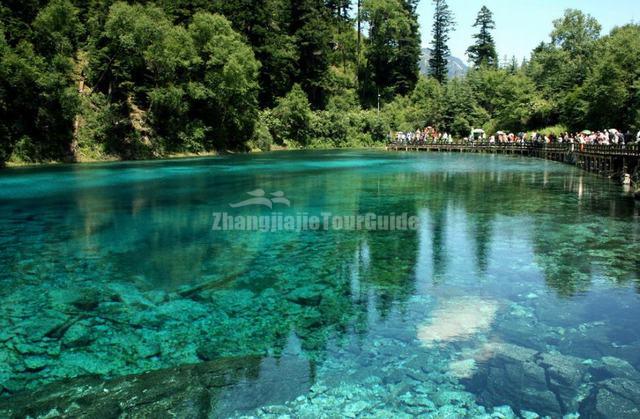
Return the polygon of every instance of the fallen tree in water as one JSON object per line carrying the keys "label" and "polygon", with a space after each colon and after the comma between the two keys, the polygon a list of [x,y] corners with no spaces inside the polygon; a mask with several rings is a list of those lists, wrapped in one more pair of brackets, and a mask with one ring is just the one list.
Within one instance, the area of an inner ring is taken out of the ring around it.
{"label": "fallen tree in water", "polygon": [[293,399],[307,391],[312,383],[314,368],[310,361],[298,358],[263,358],[256,356],[223,358],[209,362],[160,370],[108,380],[95,376],[80,377],[47,385],[35,391],[21,393],[5,399],[0,399],[0,417],[15,418],[29,417],[38,418],[47,417],[108,418],[125,416],[132,418],[166,417],[168,411],[175,417],[226,417],[236,412],[249,412],[263,405],[280,404]]}

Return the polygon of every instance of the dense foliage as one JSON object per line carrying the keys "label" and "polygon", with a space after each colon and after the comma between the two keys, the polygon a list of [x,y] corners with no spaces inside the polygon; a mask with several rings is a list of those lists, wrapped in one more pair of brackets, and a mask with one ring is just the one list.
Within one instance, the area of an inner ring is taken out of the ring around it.
{"label": "dense foliage", "polygon": [[[435,0],[431,77],[419,76],[420,37],[415,0],[232,0],[161,0],[151,1],[77,0],[8,0],[0,4],[0,164],[9,161],[71,161],[112,158],[140,158],[224,150],[269,149],[273,147],[335,147],[368,146],[383,142],[391,130],[414,130],[427,125],[465,137],[473,127],[518,131],[558,125],[572,129],[640,129],[640,26],[631,23],[601,37],[601,27],[594,18],[574,9],[555,21],[549,41],[537,47],[527,62],[498,66],[492,32],[496,26],[491,11],[483,6],[474,25],[479,31],[467,53],[474,66],[466,77],[446,80],[447,42],[453,29],[453,14],[445,0]],[[356,19],[364,31],[359,37]]]}

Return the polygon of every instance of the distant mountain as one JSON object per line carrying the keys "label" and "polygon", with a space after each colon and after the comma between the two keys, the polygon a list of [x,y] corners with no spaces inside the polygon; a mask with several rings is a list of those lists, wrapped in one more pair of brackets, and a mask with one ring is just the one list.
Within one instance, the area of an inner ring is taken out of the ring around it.
{"label": "distant mountain", "polygon": [[[452,78],[466,75],[469,69],[469,68],[462,59],[452,56],[448,56],[448,69],[449,77]],[[429,67],[429,59],[431,58],[432,50],[429,48],[422,48],[422,56],[419,63],[421,73],[427,75]]]}

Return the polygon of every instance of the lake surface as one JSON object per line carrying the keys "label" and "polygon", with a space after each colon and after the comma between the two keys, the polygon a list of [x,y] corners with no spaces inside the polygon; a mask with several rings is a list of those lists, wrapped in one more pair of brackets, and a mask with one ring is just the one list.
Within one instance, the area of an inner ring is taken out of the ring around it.
{"label": "lake surface", "polygon": [[[209,399],[209,416],[376,417],[430,416],[435,417],[558,417],[579,413],[583,417],[640,417],[640,209],[615,183],[566,165],[537,159],[484,155],[334,151],[277,153],[200,159],[13,169],[0,172],[0,401],[10,405],[13,397],[65,379],[94,374],[107,380],[152,370],[178,374],[176,366],[250,360],[255,371]],[[329,228],[262,231],[219,231],[213,227],[217,212],[235,216],[353,216],[369,214],[417,217],[416,228],[390,230]]]}

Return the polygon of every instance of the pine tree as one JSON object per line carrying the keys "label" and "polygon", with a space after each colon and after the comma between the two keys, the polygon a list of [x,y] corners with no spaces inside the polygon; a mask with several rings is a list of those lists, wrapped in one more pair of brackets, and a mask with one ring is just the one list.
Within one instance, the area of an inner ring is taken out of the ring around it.
{"label": "pine tree", "polygon": [[510,74],[515,74],[518,72],[519,68],[519,64],[515,55],[513,57],[512,55],[511,61],[507,69]]}
{"label": "pine tree", "polygon": [[379,95],[384,100],[392,100],[396,94],[405,95],[413,91],[418,79],[419,73],[418,63],[420,55],[420,40],[414,0],[371,0],[364,3],[362,14],[369,27],[369,36],[367,36],[365,54],[366,64],[361,70],[360,95],[364,106],[375,106]]}
{"label": "pine tree", "polygon": [[395,86],[395,93],[405,95],[413,91],[419,78],[419,67],[418,63],[421,55],[421,39],[419,30],[418,17],[416,11],[418,0],[402,0],[401,2],[406,11],[408,30],[401,35],[398,41],[398,47],[396,63],[397,70],[394,82]]}
{"label": "pine tree", "polygon": [[429,74],[443,84],[447,79],[448,73],[448,58],[451,53],[447,44],[449,38],[449,34],[453,29],[455,25],[453,12],[448,7],[446,0],[433,0],[435,5],[434,22],[432,31],[433,37],[432,45],[433,47],[433,52],[429,62],[430,69]]}
{"label": "pine tree", "polygon": [[332,14],[335,18],[347,20],[349,19],[349,11],[351,7],[351,0],[326,0],[326,7],[330,9]]}
{"label": "pine tree", "polygon": [[329,58],[331,35],[331,29],[329,23],[330,12],[322,0],[291,0],[291,10],[290,33],[295,39],[298,56],[298,75],[296,80],[307,94],[309,100],[314,108],[325,108],[327,97],[327,75],[329,68]]}
{"label": "pine tree", "polygon": [[484,5],[478,15],[473,27],[480,27],[479,32],[474,37],[476,41],[467,51],[467,55],[476,66],[486,65],[494,68],[498,66],[498,59],[494,40],[490,30],[495,29],[495,23],[492,12]]}

